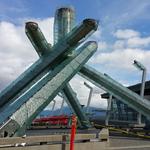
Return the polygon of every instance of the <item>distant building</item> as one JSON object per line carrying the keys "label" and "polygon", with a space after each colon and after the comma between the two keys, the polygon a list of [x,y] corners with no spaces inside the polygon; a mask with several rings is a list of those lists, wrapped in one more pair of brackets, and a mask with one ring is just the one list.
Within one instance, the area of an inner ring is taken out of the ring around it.
{"label": "distant building", "polygon": [[[130,124],[130,123],[132,124],[137,123],[138,112],[133,109],[126,104],[125,104],[121,101],[120,100],[115,98],[116,97],[112,97],[111,105],[111,109],[109,113],[109,122],[112,123],[125,123]],[[144,98],[148,99],[149,101],[150,99],[150,81],[147,81],[145,84]],[[140,92],[141,84],[135,84],[137,85],[129,86],[128,88],[136,93],[140,95]],[[101,95],[102,98],[109,99],[109,94],[107,93],[105,93]],[[145,118],[146,117],[142,116],[142,123],[145,123]]]}

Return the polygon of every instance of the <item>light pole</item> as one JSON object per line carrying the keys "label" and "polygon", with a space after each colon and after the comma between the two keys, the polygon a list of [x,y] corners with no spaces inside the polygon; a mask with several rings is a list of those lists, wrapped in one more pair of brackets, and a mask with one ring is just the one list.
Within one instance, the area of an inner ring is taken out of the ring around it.
{"label": "light pole", "polygon": [[109,121],[111,108],[112,98],[112,94],[109,94],[109,95],[108,103],[106,116],[105,125],[109,126],[107,125],[109,125]]}
{"label": "light pole", "polygon": [[51,112],[52,112],[52,116],[53,114],[53,113],[55,106],[56,102],[57,101],[53,100],[53,104]]}
{"label": "light pole", "polygon": [[57,94],[62,98],[62,101],[60,109],[60,113],[59,113],[61,116],[63,107],[64,106],[65,98],[62,93],[60,94],[61,93]]}
{"label": "light pole", "polygon": [[[142,71],[142,79],[141,84],[140,95],[143,99],[144,97],[145,83],[146,77],[146,70],[145,66],[138,61],[136,60],[135,59],[133,65],[138,69]],[[138,116],[138,123],[141,124],[141,113],[139,113]]]}
{"label": "light pole", "polygon": [[62,114],[63,110],[63,108],[65,100],[63,98],[60,110],[60,116]]}
{"label": "light pole", "polygon": [[89,106],[91,101],[93,89],[90,85],[85,82],[84,83],[84,84],[86,87],[90,89],[90,91],[89,95],[86,109],[86,113],[88,113],[89,109]]}

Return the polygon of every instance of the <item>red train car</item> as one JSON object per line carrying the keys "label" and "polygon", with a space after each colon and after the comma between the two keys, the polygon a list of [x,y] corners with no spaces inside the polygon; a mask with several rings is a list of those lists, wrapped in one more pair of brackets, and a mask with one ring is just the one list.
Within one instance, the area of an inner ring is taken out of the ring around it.
{"label": "red train car", "polygon": [[39,126],[54,127],[61,127],[68,128],[70,127],[71,117],[72,116],[63,115],[59,115],[61,116],[53,116],[45,117],[34,119],[32,123],[32,127],[35,126]]}

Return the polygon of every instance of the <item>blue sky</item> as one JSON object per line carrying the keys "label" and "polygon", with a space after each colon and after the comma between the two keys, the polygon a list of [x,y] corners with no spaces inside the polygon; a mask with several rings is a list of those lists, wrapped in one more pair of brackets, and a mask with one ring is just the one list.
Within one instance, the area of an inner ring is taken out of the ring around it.
{"label": "blue sky", "polygon": [[[132,64],[134,59],[138,60],[146,66],[148,71],[147,80],[150,79],[150,32],[150,0],[78,0],[10,0],[0,0],[0,39],[1,43],[0,48],[0,65],[2,66],[0,76],[0,89],[4,88],[11,82],[20,74],[31,64],[38,58],[26,36],[24,33],[24,27],[25,21],[32,20],[38,22],[43,32],[48,40],[52,43],[52,36],[53,32],[52,28],[55,11],[58,7],[65,6],[74,6],[76,13],[76,21],[77,23],[81,22],[84,18],[94,18],[100,21],[99,30],[93,35],[92,39],[95,39],[98,43],[99,47],[95,55],[90,59],[89,64],[90,65],[98,70],[103,73],[106,73],[121,83],[125,85],[129,85],[134,84],[140,82],[141,78],[141,72],[136,69]],[[76,80],[82,84],[83,83],[82,78],[78,77],[72,82],[78,90],[78,84],[76,84]],[[85,95],[79,95],[83,98],[80,99],[85,99]],[[84,87],[82,91],[85,91]]]}
{"label": "blue sky", "polygon": [[133,28],[137,30],[142,30],[143,34],[147,34],[148,30],[149,22],[150,17],[149,16],[150,3],[149,0],[125,0],[127,1],[121,0],[112,0],[114,1],[106,0],[93,0],[95,1],[87,0],[82,0],[84,1],[78,0],[42,0],[44,1],[38,0],[1,0],[0,3],[0,20],[3,21],[10,21],[14,23],[18,23],[18,19],[19,20],[23,18],[41,18],[51,17],[54,15],[56,8],[60,7],[61,6],[66,6],[70,5],[74,7],[77,13],[77,21],[81,20],[86,17],[91,17],[100,20],[103,26],[107,29],[116,28]]}

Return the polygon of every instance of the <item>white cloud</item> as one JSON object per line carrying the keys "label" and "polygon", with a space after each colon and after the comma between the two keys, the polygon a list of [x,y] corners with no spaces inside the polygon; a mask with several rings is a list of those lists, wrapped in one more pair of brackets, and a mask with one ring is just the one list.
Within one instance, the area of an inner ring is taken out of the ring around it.
{"label": "white cloud", "polygon": [[127,39],[135,37],[140,36],[140,33],[131,29],[126,29],[124,30],[121,29],[117,30],[114,34],[114,36],[118,38],[119,39]]}
{"label": "white cloud", "polygon": [[107,43],[103,41],[101,42],[102,41],[98,42],[98,49],[101,51],[103,51],[107,49],[108,47]]}
{"label": "white cloud", "polygon": [[115,50],[109,53],[101,53],[97,55],[92,59],[91,58],[91,63],[95,64],[98,63],[98,64],[109,68],[113,68],[117,70],[117,71],[120,70],[120,71],[125,69],[127,71],[134,71],[134,67],[132,65],[133,61],[136,59],[141,62],[150,70],[149,64],[150,62],[149,58],[150,56],[150,51],[145,51],[141,49],[133,49],[129,48],[127,49],[121,49]]}
{"label": "white cloud", "polygon": [[98,70],[103,73],[107,73],[109,75],[114,79],[124,85],[132,85],[141,82],[141,75],[142,73],[136,69],[133,65],[134,60],[137,60],[143,64],[147,69],[147,75],[146,80],[150,80],[150,68],[149,63],[150,65],[150,58],[149,60],[150,54],[150,36],[146,37],[143,37],[141,33],[137,31],[130,29],[120,29],[115,32],[115,39],[109,43],[105,42],[108,50],[101,51],[101,47],[97,48],[100,50],[89,60],[90,65],[95,66],[97,70]]}
{"label": "white cloud", "polygon": [[130,29],[123,29],[125,30],[120,29],[118,30],[114,33],[114,35],[118,40],[117,39],[114,45],[114,48],[137,48],[146,47],[150,46],[150,37],[141,37],[141,34],[138,32],[134,30]]}
{"label": "white cloud", "polygon": [[128,39],[127,44],[129,47],[146,47],[150,45],[150,37],[143,38],[139,37],[136,37]]}
{"label": "white cloud", "polygon": [[[119,78],[119,72],[120,74],[120,78],[125,72],[125,74],[129,79],[130,81],[130,75],[135,72],[136,69],[135,68],[132,64],[135,59],[139,61],[144,65],[145,65],[148,71],[148,75],[149,77],[150,69],[150,65],[149,67],[150,59],[149,61],[150,53],[150,37],[141,37],[141,34],[137,31],[130,29],[119,29],[113,34],[118,38],[110,45],[109,46],[106,42],[108,48],[112,51],[100,51],[91,58],[90,61],[93,64],[99,66],[99,68],[113,74],[115,76],[113,77],[118,76]],[[126,83],[127,83],[127,81],[123,81]]]}
{"label": "white cloud", "polygon": [[115,42],[113,46],[113,49],[121,49],[125,47],[126,46],[126,42],[123,40],[119,40],[115,41]]}
{"label": "white cloud", "polygon": [[[39,58],[38,57],[33,47],[25,34],[25,30],[24,29],[25,23],[22,24],[22,26],[17,26],[9,22],[0,22],[0,42],[1,40],[0,49],[0,64],[1,68],[0,77],[0,89],[2,89],[4,88],[18,76],[30,65],[35,61]],[[54,19],[52,18],[48,18],[46,19],[41,20],[39,19],[31,19],[38,23],[41,29],[48,41],[52,43],[53,41],[53,28],[52,23]]]}

